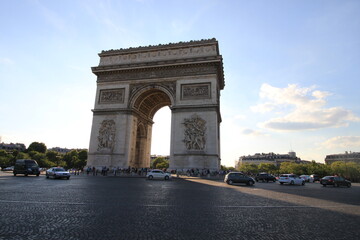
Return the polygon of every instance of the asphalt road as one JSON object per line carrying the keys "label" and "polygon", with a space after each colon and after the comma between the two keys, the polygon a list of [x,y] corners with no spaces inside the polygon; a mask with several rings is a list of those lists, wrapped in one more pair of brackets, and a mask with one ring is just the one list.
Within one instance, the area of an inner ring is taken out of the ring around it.
{"label": "asphalt road", "polygon": [[43,176],[14,177],[9,174],[0,174],[0,240],[19,239],[51,239],[55,240],[82,239],[232,239],[346,239],[360,239],[360,184],[355,184],[350,188],[323,187],[317,183],[310,183],[303,186],[291,186],[274,183],[256,183],[253,187],[243,186],[230,186],[222,182],[207,179],[191,178],[174,179],[170,181],[148,180],[141,178],[127,178],[108,176],[72,176],[70,180],[47,179]]}

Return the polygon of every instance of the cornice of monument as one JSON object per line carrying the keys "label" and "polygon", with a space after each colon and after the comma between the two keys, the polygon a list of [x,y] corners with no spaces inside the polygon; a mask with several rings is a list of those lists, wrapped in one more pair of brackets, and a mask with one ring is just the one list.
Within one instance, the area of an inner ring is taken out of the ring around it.
{"label": "cornice of monument", "polygon": [[[219,53],[218,41],[213,37],[212,39],[174,43],[169,44],[143,47],[104,51],[99,54],[100,58],[100,62],[98,66],[92,68],[92,72],[98,76],[98,82],[111,81],[118,81],[153,78],[171,77],[193,75],[217,74],[218,82],[221,90],[224,88],[224,75],[222,57]],[[169,72],[161,73],[165,70]],[[197,65],[200,68],[196,70]]]}
{"label": "cornice of monument", "polygon": [[202,45],[218,43],[216,39],[212,38],[210,39],[193,40],[186,42],[170,43],[166,44],[162,44],[154,45],[144,46],[125,48],[107,50],[103,50],[102,52],[98,54],[100,57],[127,53],[134,53],[147,51],[165,49],[181,48],[182,47],[200,46]]}

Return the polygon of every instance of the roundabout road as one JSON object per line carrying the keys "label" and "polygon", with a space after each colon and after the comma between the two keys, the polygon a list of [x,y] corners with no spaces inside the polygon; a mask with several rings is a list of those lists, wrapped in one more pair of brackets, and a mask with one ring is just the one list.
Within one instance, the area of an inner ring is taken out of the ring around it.
{"label": "roundabout road", "polygon": [[360,221],[360,184],[355,184],[350,188],[323,187],[317,183],[311,183],[304,186],[291,186],[274,183],[256,183],[253,187],[243,186],[230,186],[220,181],[195,178],[175,178],[170,181],[148,180],[144,178],[136,178],[92,176],[71,176],[70,180],[48,179],[44,176],[14,177],[10,174],[1,173],[0,178],[0,239],[62,239],[203,239],[356,239],[360,239],[359,225]]}

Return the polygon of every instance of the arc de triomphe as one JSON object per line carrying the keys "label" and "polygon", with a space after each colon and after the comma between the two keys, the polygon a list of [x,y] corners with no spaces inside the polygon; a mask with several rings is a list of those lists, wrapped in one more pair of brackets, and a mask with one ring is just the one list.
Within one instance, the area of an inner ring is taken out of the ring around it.
{"label": "arc de triomphe", "polygon": [[99,54],[101,63],[96,67],[92,67],[92,71],[97,77],[97,86],[89,150],[87,166],[96,167],[104,166],[125,168],[130,167],[142,168],[150,166],[150,154],[153,119],[154,115],[161,107],[168,106],[171,110],[170,169],[184,169],[197,168],[220,169],[220,137],[219,126],[221,121],[220,108],[220,92],[224,87],[224,79],[222,57],[219,52],[219,47],[216,39],[203,40],[153,46],[103,51]]}

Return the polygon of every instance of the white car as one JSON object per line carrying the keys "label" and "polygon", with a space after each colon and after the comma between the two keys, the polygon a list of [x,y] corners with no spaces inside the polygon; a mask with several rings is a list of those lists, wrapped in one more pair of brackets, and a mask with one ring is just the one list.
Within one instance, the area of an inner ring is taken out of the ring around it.
{"label": "white car", "polygon": [[49,169],[46,172],[46,178],[52,177],[55,178],[64,178],[68,179],[70,178],[70,174],[68,170],[67,172],[64,168],[60,167],[53,167]]}
{"label": "white car", "polygon": [[161,170],[155,169],[150,171],[149,171],[146,176],[148,180],[149,179],[160,179],[169,180],[171,178],[171,174],[169,173],[167,173]]}
{"label": "white car", "polygon": [[305,185],[305,180],[302,178],[294,174],[281,174],[278,180],[278,181],[280,184],[284,184],[284,183],[292,185],[297,184]]}

